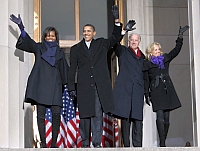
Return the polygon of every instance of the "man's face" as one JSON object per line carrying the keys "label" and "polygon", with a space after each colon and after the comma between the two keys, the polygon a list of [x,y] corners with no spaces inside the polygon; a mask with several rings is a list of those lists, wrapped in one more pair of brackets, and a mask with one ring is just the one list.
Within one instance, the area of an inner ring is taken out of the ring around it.
{"label": "man's face", "polygon": [[88,42],[91,41],[96,34],[96,33],[91,26],[85,26],[83,29],[83,35],[84,39]]}
{"label": "man's face", "polygon": [[133,49],[134,50],[135,50],[139,47],[140,41],[139,36],[134,34],[130,37],[129,42],[129,47]]}

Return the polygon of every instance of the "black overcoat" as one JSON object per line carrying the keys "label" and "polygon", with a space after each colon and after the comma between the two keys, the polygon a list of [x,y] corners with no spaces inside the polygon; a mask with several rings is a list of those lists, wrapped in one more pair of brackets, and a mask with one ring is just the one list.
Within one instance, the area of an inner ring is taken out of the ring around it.
{"label": "black overcoat", "polygon": [[118,116],[119,117],[127,118],[131,118],[139,120],[143,120],[143,115],[144,95],[144,84],[142,68],[143,68],[143,62],[145,58],[144,54],[140,51],[141,52],[141,56],[139,59],[136,55],[131,49],[121,45],[117,45],[116,49],[115,47],[115,52],[118,57],[119,61],[119,72],[117,77],[115,83],[113,91],[115,107],[115,112],[114,110],[113,114]]}
{"label": "black overcoat", "polygon": [[111,37],[107,39],[99,38],[95,40],[93,39],[90,45],[90,53],[89,53],[85,43],[84,39],[77,44],[71,47],[70,54],[70,65],[68,77],[68,85],[69,91],[75,90],[75,76],[77,67],[78,67],[77,82],[77,99],[80,116],[82,118],[95,116],[95,95],[94,86],[96,85],[101,104],[104,112],[107,113],[112,111],[114,107],[112,89],[110,76],[107,63],[107,51],[118,42],[121,41],[122,36],[121,35],[121,26],[116,26],[115,24],[114,30]]}
{"label": "black overcoat", "polygon": [[165,69],[160,69],[159,70],[158,65],[152,64],[149,60],[145,60],[144,63],[143,69],[144,73],[145,89],[145,95],[147,96],[151,96],[151,98],[153,110],[155,112],[158,110],[173,110],[177,108],[181,107],[181,104],[174,87],[171,79],[169,75],[169,65],[172,60],[178,55],[181,49],[183,43],[183,39],[178,38],[176,41],[176,45],[174,49],[172,50],[167,54],[163,54],[164,58],[164,63]]}
{"label": "black overcoat", "polygon": [[59,47],[57,48],[56,55],[56,61],[54,66],[52,66],[44,60],[41,56],[46,50],[46,46],[41,43],[37,43],[33,40],[30,38],[28,34],[27,33],[25,39],[20,36],[16,44],[16,48],[20,49],[27,52],[32,53],[35,55],[35,60],[34,65],[28,78],[25,97],[25,102],[33,104],[33,105],[39,103],[39,104],[50,105],[58,105],[62,107],[62,99],[63,85],[67,83],[67,79],[68,65],[65,58],[64,53]]}

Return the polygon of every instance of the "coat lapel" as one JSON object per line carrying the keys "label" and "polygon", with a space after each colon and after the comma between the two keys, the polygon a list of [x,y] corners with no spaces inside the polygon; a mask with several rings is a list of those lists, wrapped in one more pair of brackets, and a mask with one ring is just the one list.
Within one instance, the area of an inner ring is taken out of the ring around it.
{"label": "coat lapel", "polygon": [[100,46],[101,46],[101,43],[97,43],[97,41],[96,40],[92,40],[90,47],[91,51],[91,57],[93,58],[98,51]]}
{"label": "coat lapel", "polygon": [[79,52],[85,56],[89,57],[89,53],[87,52],[88,50],[86,49],[88,49],[84,41],[84,39],[78,44],[77,51]]}
{"label": "coat lapel", "polygon": [[47,50],[44,44],[42,44],[42,47],[40,49],[41,54],[43,54],[46,50],[47,52]]}
{"label": "coat lapel", "polygon": [[132,51],[129,47],[128,49],[129,53],[135,58],[138,59],[138,58],[134,52],[132,52]]}
{"label": "coat lapel", "polygon": [[63,51],[58,47],[57,46],[56,54],[55,59],[56,57],[56,61],[62,59],[62,55],[63,56],[61,51]]}

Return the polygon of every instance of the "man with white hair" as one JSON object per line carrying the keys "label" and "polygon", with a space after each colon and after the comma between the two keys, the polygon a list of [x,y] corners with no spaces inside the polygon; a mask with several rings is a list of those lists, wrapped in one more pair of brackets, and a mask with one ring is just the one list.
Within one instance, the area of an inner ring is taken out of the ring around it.
{"label": "man with white hair", "polygon": [[129,36],[129,46],[127,47],[119,44],[119,43],[115,46],[114,50],[119,59],[119,72],[117,77],[115,83],[113,91],[115,107],[115,111],[112,114],[121,120],[122,136],[124,147],[130,147],[130,126],[132,121],[132,145],[135,147],[142,147],[142,138],[143,116],[144,94],[144,85],[142,68],[145,57],[141,50],[140,51],[139,45],[142,37],[138,34],[132,33]]}

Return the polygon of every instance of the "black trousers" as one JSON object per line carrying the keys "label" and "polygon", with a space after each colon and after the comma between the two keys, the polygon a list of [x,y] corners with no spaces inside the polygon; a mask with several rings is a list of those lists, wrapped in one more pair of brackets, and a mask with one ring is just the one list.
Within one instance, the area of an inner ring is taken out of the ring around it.
{"label": "black trousers", "polygon": [[89,146],[90,142],[90,137],[91,131],[92,129],[92,143],[94,147],[100,145],[101,145],[102,135],[103,131],[102,126],[103,128],[103,113],[101,105],[98,94],[96,88],[95,89],[95,115],[94,117],[84,118],[80,118],[80,132],[82,139],[82,147],[86,147]]}
{"label": "black trousers", "polygon": [[46,108],[51,108],[52,116],[52,142],[51,147],[57,147],[56,144],[58,133],[59,128],[60,124],[60,117],[61,107],[59,106],[48,106],[40,104],[38,104],[37,107],[37,120],[38,128],[39,132],[42,145],[42,148],[45,148],[46,146],[46,137],[45,124],[45,120]]}
{"label": "black trousers", "polygon": [[142,135],[143,125],[143,121],[134,119],[121,119],[121,126],[122,132],[122,136],[124,147],[130,147],[130,131],[131,121],[132,123],[132,145],[135,147],[142,147]]}

